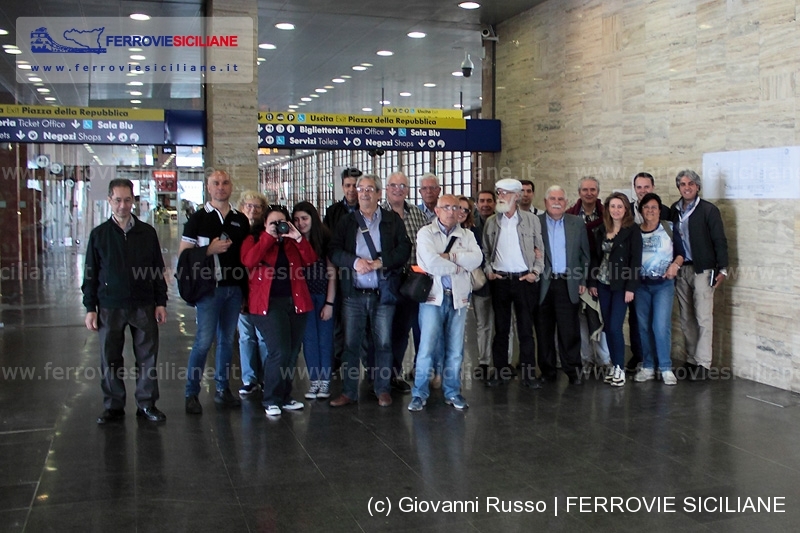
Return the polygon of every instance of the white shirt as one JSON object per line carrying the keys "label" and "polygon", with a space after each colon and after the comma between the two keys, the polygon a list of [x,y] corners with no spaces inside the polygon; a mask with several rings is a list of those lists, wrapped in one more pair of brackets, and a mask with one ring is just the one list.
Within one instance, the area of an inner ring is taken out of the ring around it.
{"label": "white shirt", "polygon": [[528,272],[528,268],[525,262],[520,245],[518,232],[519,216],[515,209],[514,215],[510,218],[503,214],[498,214],[497,218],[500,229],[496,245],[496,251],[494,261],[491,267],[496,271],[516,273]]}

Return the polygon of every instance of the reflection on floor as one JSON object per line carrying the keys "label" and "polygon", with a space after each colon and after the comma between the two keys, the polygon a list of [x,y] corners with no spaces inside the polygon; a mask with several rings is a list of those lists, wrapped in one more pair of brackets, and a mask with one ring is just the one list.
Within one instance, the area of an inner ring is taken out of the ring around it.
{"label": "reflection on floor", "polygon": [[[582,388],[569,387],[565,378],[538,391],[523,389],[516,380],[510,386],[492,390],[468,379],[463,392],[471,407],[461,413],[445,405],[437,390],[422,413],[407,412],[408,397],[395,396],[394,406],[381,409],[365,390],[358,406],[332,409],[324,402],[307,402],[305,410],[268,421],[258,402],[245,402],[240,411],[217,410],[209,393],[214,383],[204,382],[203,416],[184,415],[182,370],[195,332],[194,311],[180,302],[172,287],[168,323],[162,327],[160,408],[169,416],[164,426],[137,421],[131,392],[125,422],[100,428],[94,422],[102,407],[98,376],[98,338],[84,329],[79,290],[80,255],[52,256],[53,277],[2,284],[0,359],[3,375],[0,390],[0,531],[407,531],[529,531],[538,528],[566,531],[795,531],[800,518],[800,412],[796,395],[739,379],[666,387],[656,381],[613,389],[591,378]],[[784,497],[783,513],[755,512],[746,505],[746,498]],[[624,498],[625,512],[605,512],[593,505],[612,497]],[[644,512],[655,496],[676,512]],[[514,501],[538,503],[541,512],[514,512]],[[470,327],[466,360],[474,363],[474,328]],[[454,514],[432,509],[448,501],[461,506]],[[298,380],[296,399],[301,400],[307,383]],[[568,497],[587,497],[583,509]],[[164,249],[174,261],[174,245]]]}

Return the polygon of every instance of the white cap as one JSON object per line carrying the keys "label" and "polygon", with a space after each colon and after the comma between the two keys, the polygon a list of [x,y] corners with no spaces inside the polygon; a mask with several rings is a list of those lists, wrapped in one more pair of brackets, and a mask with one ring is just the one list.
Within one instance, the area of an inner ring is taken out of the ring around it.
{"label": "white cap", "polygon": [[511,192],[522,192],[522,185],[520,181],[516,179],[507,178],[499,180],[495,184],[495,189],[502,189]]}

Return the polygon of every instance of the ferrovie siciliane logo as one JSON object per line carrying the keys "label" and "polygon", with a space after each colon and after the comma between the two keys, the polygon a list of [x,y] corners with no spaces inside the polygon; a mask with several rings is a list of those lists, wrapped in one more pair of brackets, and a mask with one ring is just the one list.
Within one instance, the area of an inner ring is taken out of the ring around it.
{"label": "ferrovie siciliane logo", "polygon": [[63,32],[63,40],[72,42],[69,44],[61,44],[55,41],[49,33],[46,27],[39,27],[31,32],[31,52],[36,53],[92,53],[99,54],[106,53],[107,49],[101,46],[101,35],[105,29],[104,27],[96,28],[89,30],[80,30],[73,28]]}

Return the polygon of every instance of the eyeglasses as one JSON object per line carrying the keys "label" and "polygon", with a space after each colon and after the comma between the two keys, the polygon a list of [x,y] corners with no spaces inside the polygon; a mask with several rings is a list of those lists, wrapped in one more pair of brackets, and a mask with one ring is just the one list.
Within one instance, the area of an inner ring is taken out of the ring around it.
{"label": "eyeglasses", "polygon": [[356,187],[357,192],[360,193],[366,193],[371,194],[376,192],[376,188],[371,186],[358,186],[360,187]]}
{"label": "eyeglasses", "polygon": [[468,214],[470,211],[471,210],[467,207],[460,207],[461,212],[464,214]]}
{"label": "eyeglasses", "polygon": [[503,189],[498,189],[495,191],[498,196],[503,196],[512,194],[516,194],[515,193],[514,191],[507,191]]}
{"label": "eyeglasses", "polygon": [[658,205],[649,205],[650,204],[640,207],[640,210],[644,211],[647,210],[660,210],[660,206]]}
{"label": "eyeglasses", "polygon": [[453,212],[463,209],[458,205],[445,205],[443,206],[437,206],[438,209],[441,209],[445,211],[453,211]]}
{"label": "eyeglasses", "polygon": [[392,183],[388,184],[388,188],[400,190],[404,190],[408,187],[407,186],[406,184],[398,183]]}
{"label": "eyeglasses", "polygon": [[262,210],[262,205],[260,204],[246,203],[242,206],[246,209],[258,210]]}
{"label": "eyeglasses", "polygon": [[440,188],[436,186],[422,186],[424,187],[420,187],[420,191],[434,191]]}

